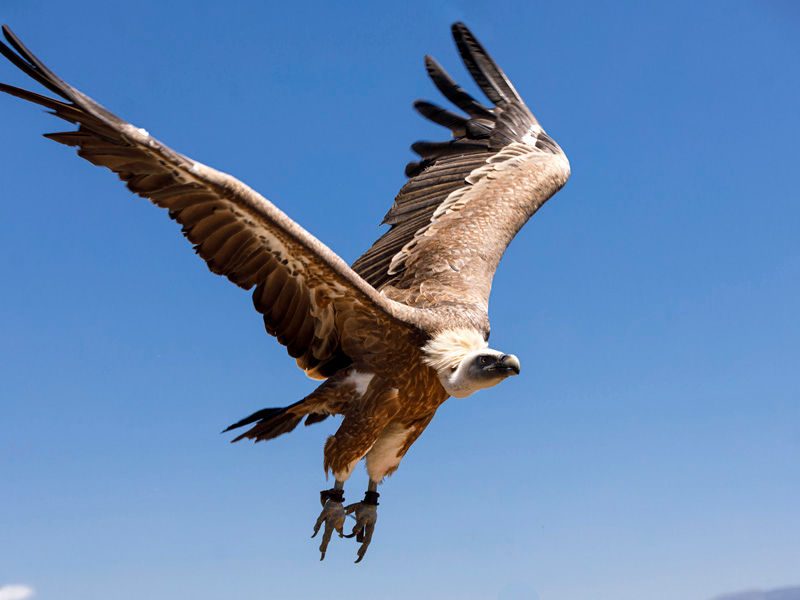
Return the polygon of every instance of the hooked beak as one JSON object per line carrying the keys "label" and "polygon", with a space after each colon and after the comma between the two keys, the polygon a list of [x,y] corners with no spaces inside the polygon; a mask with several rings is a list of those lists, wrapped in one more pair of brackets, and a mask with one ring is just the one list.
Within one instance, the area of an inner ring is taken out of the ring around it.
{"label": "hooked beak", "polygon": [[498,360],[498,365],[502,367],[505,371],[512,372],[515,376],[520,374],[521,367],[519,359],[513,355],[503,355],[499,361]]}

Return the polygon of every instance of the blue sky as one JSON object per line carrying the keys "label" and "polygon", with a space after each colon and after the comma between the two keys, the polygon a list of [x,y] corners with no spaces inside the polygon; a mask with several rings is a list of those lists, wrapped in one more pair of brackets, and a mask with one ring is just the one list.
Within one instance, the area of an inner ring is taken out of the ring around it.
{"label": "blue sky", "polygon": [[[0,98],[0,245],[4,281],[0,302],[0,583],[31,585],[41,599],[417,598],[576,600],[707,599],[725,592],[800,584],[800,318],[800,205],[797,188],[800,10],[790,2],[629,4],[485,3],[234,3],[55,3],[5,1],[0,16],[62,77],[181,152],[236,175],[260,191],[346,259],[354,260],[380,232],[377,225],[401,185],[410,142],[443,134],[411,111],[414,98],[440,99],[423,72],[422,56],[430,53],[467,84],[447,28],[457,19],[471,26],[572,161],[572,181],[535,217],[509,249],[496,277],[491,309],[493,345],[520,356],[524,375],[465,400],[449,400],[384,488],[376,537],[364,563],[353,567],[356,544],[335,540],[322,565],[309,537],[323,486],[322,444],[337,424],[326,422],[266,445],[230,444],[220,429],[256,409],[293,402],[314,387],[263,329],[246,293],[208,272],[163,213],[128,193],[118,181],[37,135],[64,125],[12,98]],[[367,479],[360,468],[347,487],[349,499],[360,498]],[[0,81],[29,85],[11,65],[2,64]]]}

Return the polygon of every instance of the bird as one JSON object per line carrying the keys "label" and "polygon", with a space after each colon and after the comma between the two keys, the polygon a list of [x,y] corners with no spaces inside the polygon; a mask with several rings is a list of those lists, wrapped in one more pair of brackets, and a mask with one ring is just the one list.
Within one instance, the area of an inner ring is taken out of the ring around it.
{"label": "bird", "polygon": [[[464,90],[433,57],[425,56],[426,73],[454,111],[420,99],[413,106],[424,117],[450,131],[448,140],[415,142],[411,148],[419,157],[404,168],[407,178],[382,222],[389,227],[351,266],[267,199],[232,176],[178,153],[142,129],[119,117],[58,77],[4,24],[0,51],[11,63],[54,95],[45,95],[0,82],[0,91],[40,106],[76,128],[43,136],[75,149],[80,157],[114,172],[131,191],[167,211],[211,271],[248,291],[269,335],[274,336],[306,375],[322,382],[306,397],[285,407],[261,409],[224,430],[246,429],[232,440],[267,441],[294,430],[301,421],[310,426],[338,414],[343,421],[323,446],[324,473],[333,475],[333,487],[320,491],[322,509],[313,526],[313,538],[322,529],[320,560],[324,559],[333,533],[357,540],[356,562],[363,560],[375,532],[380,485],[393,473],[446,399],[466,397],[521,373],[519,357],[490,347],[488,305],[494,273],[507,246],[534,213],[566,184],[572,170],[560,146],[543,129],[513,85],[466,25],[457,21],[450,29],[462,62],[489,103],[483,103]],[[344,486],[362,459],[370,481],[362,501],[344,505]],[[356,523],[346,535],[344,524],[348,514]]]}

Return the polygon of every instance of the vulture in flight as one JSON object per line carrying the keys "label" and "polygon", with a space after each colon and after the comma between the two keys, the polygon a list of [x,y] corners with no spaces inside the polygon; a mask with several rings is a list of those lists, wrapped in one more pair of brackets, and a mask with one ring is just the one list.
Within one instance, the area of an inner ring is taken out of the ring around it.
{"label": "vulture in flight", "polygon": [[[78,155],[117,174],[130,190],[167,210],[211,270],[252,293],[254,307],[263,317],[266,331],[277,339],[307,375],[322,382],[310,395],[287,407],[262,409],[225,430],[247,427],[235,440],[266,441],[293,430],[304,418],[306,426],[340,414],[343,422],[324,445],[324,469],[334,475],[334,486],[319,493],[323,508],[314,526],[314,536],[324,526],[320,552],[323,559],[333,532],[359,541],[356,563],[364,557],[377,523],[378,484],[397,469],[402,458],[431,421],[438,407],[451,396],[462,398],[520,373],[518,357],[489,347],[488,303],[493,275],[508,244],[524,224],[570,178],[570,164],[560,147],[542,128],[507,77],[464,24],[456,22],[451,29],[459,54],[472,78],[490,102],[484,105],[460,87],[432,57],[425,57],[425,67],[435,86],[460,112],[455,112],[421,100],[413,105],[426,118],[448,129],[452,138],[439,142],[416,142],[412,147],[420,159],[406,166],[407,179],[383,221],[390,228],[351,266],[269,201],[237,179],[176,152],[143,130],[125,121],[55,75],[4,25],[0,51],[12,64],[53,94],[45,95],[0,83],[0,91],[39,105],[78,128],[44,136],[76,149]],[[370,483],[362,501],[344,507],[344,485],[360,460],[364,458]],[[344,535],[345,515],[355,518],[353,532]]]}

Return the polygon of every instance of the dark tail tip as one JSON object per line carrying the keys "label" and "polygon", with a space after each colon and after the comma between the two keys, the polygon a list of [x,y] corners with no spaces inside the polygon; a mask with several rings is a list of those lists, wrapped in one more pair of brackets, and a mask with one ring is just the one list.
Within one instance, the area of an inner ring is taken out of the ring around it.
{"label": "dark tail tip", "polygon": [[258,421],[271,419],[285,412],[287,408],[267,408],[256,412],[245,418],[229,426],[220,433],[225,433],[230,431]]}
{"label": "dark tail tip", "polygon": [[251,427],[230,442],[237,442],[245,438],[251,439],[256,442],[270,440],[294,429],[305,415],[303,411],[292,410],[293,406],[283,408],[269,408],[258,411],[225,429],[223,433],[246,425],[255,424]]}

